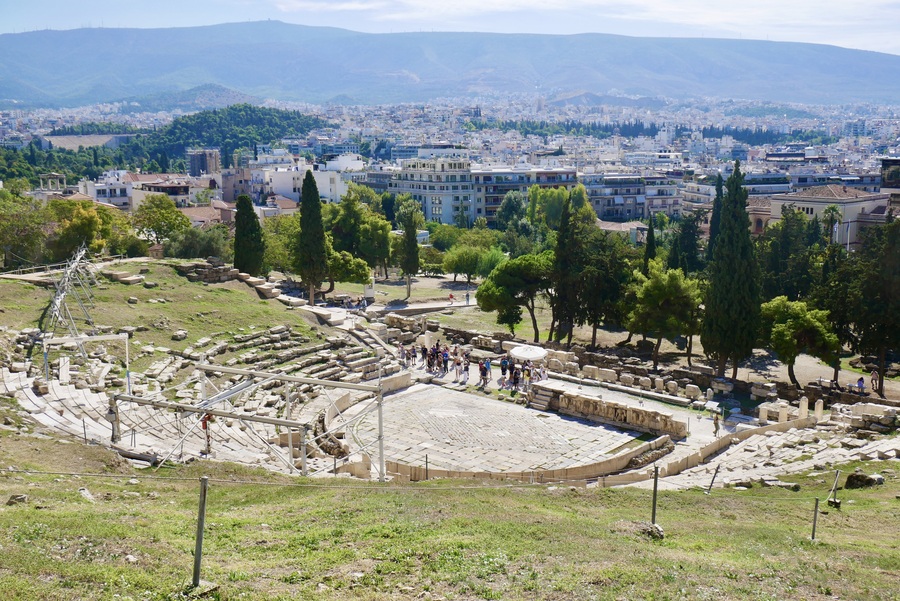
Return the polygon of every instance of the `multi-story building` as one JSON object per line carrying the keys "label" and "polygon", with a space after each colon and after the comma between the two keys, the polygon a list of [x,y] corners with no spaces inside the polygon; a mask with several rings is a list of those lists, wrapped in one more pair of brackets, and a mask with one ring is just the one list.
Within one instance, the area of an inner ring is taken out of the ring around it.
{"label": "multi-story building", "polygon": [[128,171],[109,171],[102,174],[100,178],[96,181],[85,179],[79,180],[79,191],[99,202],[110,204],[124,211],[130,211],[132,207],[132,192],[133,182],[126,177]]}
{"label": "multi-story building", "polygon": [[831,184],[836,184],[874,193],[880,192],[881,186],[881,174],[876,172],[850,173],[820,172],[807,172],[791,172],[790,176],[793,189],[798,190]]}
{"label": "multi-story building", "polygon": [[217,174],[218,184],[222,193],[222,200],[228,203],[234,203],[239,195],[245,194],[249,195],[251,191],[251,170],[247,167],[238,167],[240,168],[226,169]]}
{"label": "multi-story building", "polygon": [[413,199],[421,203],[425,219],[445,223],[469,223],[473,221],[472,214],[473,189],[470,159],[464,156],[437,156],[439,157],[407,159],[401,162],[401,166],[391,179],[388,190],[395,195],[410,194]]}
{"label": "multi-story building", "polygon": [[190,149],[186,152],[189,169],[189,174],[194,177],[216,173],[221,170],[221,166],[220,153],[218,149]]}
{"label": "multi-story building", "polygon": [[529,164],[520,164],[515,166],[474,166],[471,172],[474,184],[474,208],[473,219],[484,216],[490,226],[494,224],[497,212],[507,192],[517,191],[526,196],[530,187],[536,185],[542,188],[563,188],[570,189],[577,184],[577,174],[574,167],[536,167]]}
{"label": "multi-story building", "polygon": [[[825,221],[825,209],[833,204],[840,210],[840,219],[832,235],[833,242],[845,245],[849,249],[855,248],[859,243],[861,229],[869,226],[885,223],[891,194],[885,193],[874,193],[838,184],[810,188],[796,192],[772,196],[771,201],[771,215],[770,222],[779,220],[784,207],[790,206],[805,213],[810,219],[817,216],[820,221]],[[753,227],[759,223],[750,225]]]}
{"label": "multi-story building", "polygon": [[585,186],[592,206],[600,219],[607,221],[628,221],[648,218],[653,215],[661,212],[671,217],[681,216],[682,204],[677,180],[663,175],[646,176],[639,174],[585,174],[580,176],[580,180]]}

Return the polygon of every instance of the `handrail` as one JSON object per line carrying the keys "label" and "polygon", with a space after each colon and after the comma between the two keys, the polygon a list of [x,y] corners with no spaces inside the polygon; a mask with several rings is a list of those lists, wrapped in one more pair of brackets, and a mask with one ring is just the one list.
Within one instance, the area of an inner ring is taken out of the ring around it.
{"label": "handrail", "polygon": [[[0,271],[0,274],[7,275],[23,275],[28,273],[47,272],[64,269],[68,264],[68,262],[56,263],[23,268],[7,271]],[[121,260],[128,257],[122,254],[108,256],[96,257],[87,260],[91,263],[100,263],[110,261]]]}

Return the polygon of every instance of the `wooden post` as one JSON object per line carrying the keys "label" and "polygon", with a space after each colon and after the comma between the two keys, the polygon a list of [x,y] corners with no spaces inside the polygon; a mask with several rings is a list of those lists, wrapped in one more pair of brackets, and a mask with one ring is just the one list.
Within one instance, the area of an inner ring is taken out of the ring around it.
{"label": "wooden post", "polygon": [[197,588],[200,583],[200,574],[202,558],[203,537],[204,533],[206,505],[207,497],[208,479],[207,475],[200,478],[200,494],[197,527],[195,541],[194,566],[193,572],[192,587]]}

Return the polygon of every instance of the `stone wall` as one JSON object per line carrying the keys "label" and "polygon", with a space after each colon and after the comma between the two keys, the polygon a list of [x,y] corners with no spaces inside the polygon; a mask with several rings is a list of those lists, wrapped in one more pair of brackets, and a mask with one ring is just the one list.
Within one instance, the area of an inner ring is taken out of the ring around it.
{"label": "stone wall", "polygon": [[214,257],[209,257],[207,261],[173,265],[177,272],[185,277],[191,282],[220,283],[238,279],[239,270],[224,264],[222,261]]}
{"label": "stone wall", "polygon": [[668,435],[677,439],[686,438],[688,434],[687,423],[675,420],[672,414],[639,407],[634,407],[612,401],[606,401],[598,397],[566,393],[559,396],[559,412],[564,414],[658,435]]}
{"label": "stone wall", "polygon": [[[596,479],[605,486],[634,482],[649,479],[648,471],[609,476],[627,468],[630,461],[634,458],[654,450],[668,446],[672,442],[668,436],[663,436],[593,464],[550,470],[543,470],[508,472],[476,472],[430,468],[426,471],[425,466],[414,466],[394,461],[386,461],[386,470],[398,480],[419,481],[435,478],[475,479],[488,480],[512,480],[541,483],[582,481]],[[605,482],[608,477],[610,482]]]}

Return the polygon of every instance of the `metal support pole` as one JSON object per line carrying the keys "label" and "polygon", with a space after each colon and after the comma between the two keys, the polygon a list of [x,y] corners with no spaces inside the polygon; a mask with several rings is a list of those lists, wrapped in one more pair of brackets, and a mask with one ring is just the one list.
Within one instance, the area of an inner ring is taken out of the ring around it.
{"label": "metal support pole", "polygon": [[126,350],[126,388],[128,395],[132,394],[131,382],[130,375],[130,363],[129,340],[126,334],[125,342]]}
{"label": "metal support pole", "polygon": [[[295,471],[295,466],[293,458],[293,442],[292,429],[288,426],[287,433],[288,461],[290,465],[289,472],[292,473]],[[290,420],[291,404],[291,391],[289,388],[285,396],[286,400],[285,419]]]}
{"label": "metal support pole", "polygon": [[652,524],[656,524],[657,505],[658,487],[658,478],[659,470],[658,466],[654,466],[654,479],[652,499],[652,516],[651,520]]}
{"label": "metal support pole", "polygon": [[832,493],[833,499],[836,503],[837,499],[837,491],[839,479],[841,471],[840,470],[836,470],[834,484],[833,482]]}
{"label": "metal support pole", "polygon": [[429,480],[429,461],[427,453],[425,456],[425,480]]}
{"label": "metal support pole", "polygon": [[307,461],[306,450],[306,427],[305,423],[301,429],[300,436],[301,436],[300,443],[301,469],[301,473],[304,477],[308,475]]}
{"label": "metal support pole", "polygon": [[815,499],[815,503],[813,520],[812,533],[811,540],[815,541],[816,534],[817,522],[817,518],[819,511],[819,499],[817,496]]}
{"label": "metal support pole", "polygon": [[83,425],[84,439],[85,444],[89,443],[88,442],[87,433],[86,422],[85,418],[82,418]]}
{"label": "metal support pole", "polygon": [[707,490],[705,492],[706,495],[709,495],[710,493],[718,473],[721,464],[717,464],[716,468],[710,483]]}
{"label": "metal support pole", "polygon": [[333,457],[333,472],[335,477],[337,477],[337,456]]}
{"label": "metal support pole", "polygon": [[50,378],[49,364],[48,357],[48,352],[45,344],[43,355],[44,359],[45,378],[49,386]]}
{"label": "metal support pole", "polygon": [[378,430],[379,452],[379,482],[385,482],[386,469],[385,466],[384,441],[383,424],[383,398],[381,386],[381,368],[379,368],[379,384],[377,396]]}
{"label": "metal support pole", "polygon": [[193,572],[192,587],[197,588],[200,583],[200,575],[202,556],[203,539],[205,522],[206,503],[207,497],[208,479],[207,475],[200,478],[200,492],[198,518],[195,542],[194,565]]}

